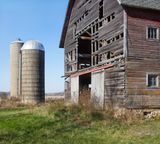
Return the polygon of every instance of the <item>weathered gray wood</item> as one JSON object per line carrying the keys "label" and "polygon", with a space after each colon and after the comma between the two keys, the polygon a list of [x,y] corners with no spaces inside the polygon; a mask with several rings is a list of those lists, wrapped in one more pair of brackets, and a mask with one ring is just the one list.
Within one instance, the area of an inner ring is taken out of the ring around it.
{"label": "weathered gray wood", "polygon": [[[156,89],[149,89],[146,85],[146,74],[150,72],[158,73],[160,78],[160,40],[153,41],[146,39],[146,30],[147,26],[152,26],[156,27],[160,29],[160,12],[148,9],[148,10],[140,8],[135,8],[123,6],[123,7],[119,4],[117,0],[75,0],[70,17],[64,45],[65,49],[65,56],[72,52],[76,49],[77,54],[75,59],[69,61],[65,61],[65,65],[66,69],[65,74],[67,76],[72,77],[72,75],[84,70],[100,67],[107,64],[112,64],[112,67],[106,68],[104,71],[104,102],[105,107],[113,106],[114,107],[125,107],[130,108],[149,107],[151,108],[160,106],[155,100],[157,95],[157,100],[159,100],[160,94],[160,86]],[[81,38],[87,40],[91,43],[91,48],[90,46],[88,50],[88,44],[80,44],[85,42],[80,41]],[[88,67],[80,68],[80,64],[86,64],[90,60],[91,62]],[[68,90],[66,90],[66,97],[69,97],[70,93],[70,84],[68,84]],[[144,104],[143,100],[148,102]],[[102,2],[103,4],[103,13],[102,10]],[[68,71],[67,67],[71,68]],[[81,54],[79,51],[81,48]]]}

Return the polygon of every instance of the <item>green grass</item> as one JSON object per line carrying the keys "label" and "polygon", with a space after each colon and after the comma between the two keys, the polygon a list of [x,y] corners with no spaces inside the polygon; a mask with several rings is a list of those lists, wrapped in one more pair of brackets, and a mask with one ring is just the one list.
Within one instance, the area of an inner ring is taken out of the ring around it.
{"label": "green grass", "polygon": [[78,107],[67,107],[61,106],[58,108],[54,106],[43,106],[36,108],[24,108],[8,109],[4,109],[0,110],[0,144],[160,144],[160,120],[150,120],[152,121],[141,120],[134,122],[130,122],[130,123],[117,120],[110,116],[99,112],[88,112]]}

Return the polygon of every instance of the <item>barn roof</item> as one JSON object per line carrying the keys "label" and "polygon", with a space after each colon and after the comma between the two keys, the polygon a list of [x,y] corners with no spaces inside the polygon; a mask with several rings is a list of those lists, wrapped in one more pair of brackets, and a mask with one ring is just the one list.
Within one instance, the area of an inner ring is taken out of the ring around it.
{"label": "barn roof", "polygon": [[[160,0],[116,0],[122,5],[132,7],[142,8],[156,10],[160,10]],[[62,48],[64,48],[64,45],[67,31],[68,27],[71,14],[72,10],[75,0],[69,0],[69,2],[66,15],[64,24],[61,36],[60,43],[59,47]]]}
{"label": "barn roof", "polygon": [[117,0],[121,3],[120,4],[132,7],[136,7],[143,8],[147,9],[160,10],[160,0]]}

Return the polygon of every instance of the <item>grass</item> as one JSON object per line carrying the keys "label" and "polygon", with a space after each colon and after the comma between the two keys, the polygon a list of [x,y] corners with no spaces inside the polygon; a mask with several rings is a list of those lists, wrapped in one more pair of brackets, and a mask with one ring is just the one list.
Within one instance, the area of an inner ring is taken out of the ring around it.
{"label": "grass", "polygon": [[118,120],[114,118],[106,113],[98,112],[93,112],[85,110],[79,107],[73,106],[67,106],[67,107],[60,103],[58,105],[54,103],[52,104],[47,104],[42,106],[36,107],[23,107],[8,109],[10,108],[0,109],[0,144],[152,144],[160,144],[160,120],[142,120],[130,122],[125,122],[122,120]]}

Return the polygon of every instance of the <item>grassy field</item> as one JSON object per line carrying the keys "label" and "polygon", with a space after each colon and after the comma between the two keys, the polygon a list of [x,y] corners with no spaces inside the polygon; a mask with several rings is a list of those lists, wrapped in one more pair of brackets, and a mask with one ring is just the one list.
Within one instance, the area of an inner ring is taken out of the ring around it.
{"label": "grassy field", "polygon": [[74,107],[56,106],[53,104],[37,107],[24,107],[16,108],[8,109],[10,108],[0,109],[0,144],[160,144],[160,120],[142,120],[130,122],[124,122],[123,120],[119,120],[115,119],[111,116],[105,113],[97,112],[92,112],[84,110],[78,107]]}

